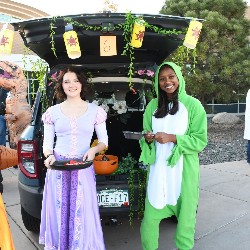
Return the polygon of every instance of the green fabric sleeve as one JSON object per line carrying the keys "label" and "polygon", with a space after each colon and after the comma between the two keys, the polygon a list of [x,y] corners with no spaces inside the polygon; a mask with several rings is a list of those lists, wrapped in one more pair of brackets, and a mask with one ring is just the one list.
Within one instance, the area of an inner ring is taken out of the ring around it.
{"label": "green fabric sleeve", "polygon": [[[153,164],[155,160],[156,151],[155,147],[155,143],[153,142],[149,144],[146,141],[144,137],[142,137],[139,141],[139,142],[141,149],[141,154],[139,160],[139,161],[144,163],[145,164]],[[143,116],[143,131],[152,131],[152,116],[157,107],[157,99],[153,99],[147,106]]]}
{"label": "green fabric sleeve", "polygon": [[202,105],[200,103],[194,107],[192,107],[191,112],[188,114],[190,115],[189,120],[189,124],[187,132],[185,135],[176,135],[176,139],[177,141],[175,146],[172,151],[172,153],[168,159],[167,158],[168,165],[173,166],[171,167],[175,166],[181,155],[196,154],[197,154],[204,149],[207,144],[207,118],[206,113]]}

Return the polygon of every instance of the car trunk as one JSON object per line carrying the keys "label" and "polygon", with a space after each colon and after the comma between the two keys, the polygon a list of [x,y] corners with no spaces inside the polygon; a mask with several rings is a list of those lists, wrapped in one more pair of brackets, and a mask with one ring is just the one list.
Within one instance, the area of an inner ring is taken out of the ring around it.
{"label": "car trunk", "polygon": [[[12,23],[14,29],[19,31],[25,45],[48,63],[51,69],[58,65],[72,64],[79,65],[91,71],[94,76],[102,74],[111,76],[118,72],[126,74],[128,66],[130,62],[130,57],[122,55],[123,50],[126,45],[122,28],[118,28],[126,19],[126,13],[98,13],[96,14],[87,14],[58,17],[55,20],[50,17],[46,18],[28,20]],[[185,31],[192,18],[163,15],[141,15],[146,22],[160,29],[172,31],[183,31],[183,35],[164,35],[156,33],[153,29],[146,28],[142,46],[139,48],[134,49],[134,62],[135,68],[141,68],[160,63],[183,42]],[[74,29],[77,33],[82,56],[76,59],[70,59],[67,55],[63,37],[64,30],[68,19],[70,19],[79,25],[73,25]],[[117,52],[117,56],[100,56],[100,36],[105,35],[112,35],[116,36]],[[107,33],[93,29],[106,26],[107,24],[116,27],[113,31]],[[54,27],[54,33],[53,37],[54,45],[57,57],[56,57],[51,49],[51,39],[50,35],[52,23]]]}

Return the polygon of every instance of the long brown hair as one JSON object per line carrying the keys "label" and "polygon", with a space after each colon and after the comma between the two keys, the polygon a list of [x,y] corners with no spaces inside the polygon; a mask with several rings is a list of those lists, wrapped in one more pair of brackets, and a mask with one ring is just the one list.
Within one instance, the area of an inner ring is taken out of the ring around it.
{"label": "long brown hair", "polygon": [[69,72],[72,72],[76,74],[77,78],[81,84],[82,86],[80,97],[84,100],[86,99],[86,95],[88,92],[87,78],[82,70],[83,69],[81,69],[77,67],[71,66],[62,70],[55,88],[55,94],[57,99],[61,100],[65,100],[67,97],[63,89],[62,84],[64,75]]}

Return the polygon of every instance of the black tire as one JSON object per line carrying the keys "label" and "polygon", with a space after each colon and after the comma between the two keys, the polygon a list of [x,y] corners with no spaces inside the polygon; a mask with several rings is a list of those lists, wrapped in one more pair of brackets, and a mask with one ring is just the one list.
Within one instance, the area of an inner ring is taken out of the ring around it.
{"label": "black tire", "polygon": [[25,228],[29,231],[33,232],[38,233],[40,229],[40,221],[39,219],[34,217],[27,213],[23,207],[21,207],[21,212],[22,218]]}

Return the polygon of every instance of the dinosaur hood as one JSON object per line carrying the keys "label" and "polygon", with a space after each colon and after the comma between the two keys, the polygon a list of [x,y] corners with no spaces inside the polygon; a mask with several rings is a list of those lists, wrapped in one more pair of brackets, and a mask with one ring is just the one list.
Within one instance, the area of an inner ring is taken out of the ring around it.
{"label": "dinosaur hood", "polygon": [[158,98],[158,78],[159,72],[162,66],[165,65],[169,65],[174,71],[178,78],[179,84],[178,95],[178,99],[181,99],[182,97],[182,96],[186,95],[185,85],[185,81],[182,74],[181,69],[179,66],[172,62],[164,62],[160,65],[159,65],[157,69],[155,74],[154,87],[157,96]]}

